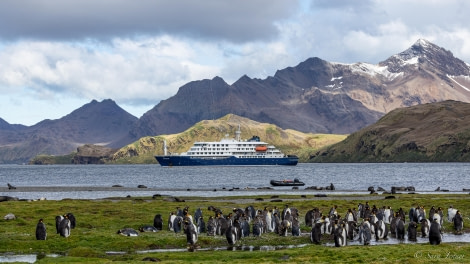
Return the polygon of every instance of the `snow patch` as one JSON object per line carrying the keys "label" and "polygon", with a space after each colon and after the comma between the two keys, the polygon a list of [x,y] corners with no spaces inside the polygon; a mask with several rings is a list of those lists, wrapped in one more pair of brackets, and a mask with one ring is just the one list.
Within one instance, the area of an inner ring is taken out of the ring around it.
{"label": "snow patch", "polygon": [[343,76],[339,76],[341,77],[333,77],[330,81],[332,82],[336,80],[339,80],[343,78]]}
{"label": "snow patch", "polygon": [[418,62],[419,58],[418,57],[414,57],[412,58],[411,58],[405,61],[403,61],[403,65],[409,65],[418,64],[419,60]]}
{"label": "snow patch", "polygon": [[342,81],[336,88],[336,84],[328,85],[324,86],[327,88],[331,88],[331,90],[337,90],[342,89]]}
{"label": "snow patch", "polygon": [[430,42],[424,39],[418,39],[416,43],[414,43],[422,46],[425,47],[429,46]]}
{"label": "snow patch", "polygon": [[[447,75],[445,75],[458,85],[467,91],[469,91],[470,93],[470,89],[464,86],[458,82],[453,78],[456,76]],[[470,77],[468,76],[461,76],[464,77],[466,79]]]}
{"label": "snow patch", "polygon": [[382,66],[365,63],[357,63],[351,65],[351,71],[354,72],[364,73],[373,76],[379,75],[384,77],[391,81],[398,77],[403,75],[403,72],[396,73],[392,73],[388,71],[388,66]]}
{"label": "snow patch", "polygon": [[402,66],[409,65],[414,65],[419,63],[419,56],[415,56],[414,54],[411,54],[403,52],[397,55],[393,55],[394,58],[400,61],[400,65]]}

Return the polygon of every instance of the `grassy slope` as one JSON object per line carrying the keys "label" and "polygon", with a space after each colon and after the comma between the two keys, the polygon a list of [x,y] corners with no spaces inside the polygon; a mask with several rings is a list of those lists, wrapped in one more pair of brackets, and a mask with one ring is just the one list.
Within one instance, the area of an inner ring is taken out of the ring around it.
{"label": "grassy slope", "polygon": [[233,138],[240,123],[242,133],[241,138],[248,139],[255,135],[259,136],[263,142],[264,141],[276,146],[286,154],[294,154],[299,156],[300,162],[304,162],[309,159],[311,155],[326,145],[330,145],[342,140],[347,136],[341,135],[333,135],[304,133],[293,130],[284,130],[274,125],[265,123],[260,123],[241,117],[230,114],[216,120],[207,120],[199,122],[192,127],[181,133],[169,135],[163,135],[152,137],[145,137],[120,149],[113,157],[113,163],[156,163],[154,155],[163,155],[163,140],[166,139],[169,152],[179,153],[187,151],[191,147],[195,141],[219,141],[227,135]]}
{"label": "grassy slope", "polygon": [[470,104],[453,101],[447,101],[436,103],[419,105],[411,107],[397,109],[389,113],[374,124],[358,131],[350,135],[343,141],[327,147],[316,154],[312,162],[444,162],[451,161],[455,162],[464,161],[470,161],[470,109]]}
{"label": "grassy slope", "polygon": [[[258,238],[252,237],[244,238],[239,245],[261,246],[266,245],[295,245],[306,244],[306,247],[279,250],[266,252],[262,251],[245,252],[241,251],[232,252],[223,250],[219,251],[173,252],[134,254],[139,250],[164,248],[186,249],[186,240],[184,235],[164,230],[158,233],[143,233],[138,237],[125,237],[116,234],[117,230],[126,227],[137,228],[144,224],[152,224],[154,214],[161,213],[165,222],[169,213],[179,207],[189,206],[191,213],[198,207],[203,209],[205,221],[212,214],[205,209],[210,205],[220,208],[225,212],[229,212],[235,207],[243,208],[252,204],[258,209],[276,206],[281,209],[286,203],[300,210],[302,232],[309,232],[309,228],[304,226],[303,218],[307,210],[317,207],[326,213],[333,204],[338,205],[338,212],[343,215],[350,208],[354,208],[368,197],[354,196],[344,196],[328,197],[333,200],[318,200],[311,195],[307,199],[296,196],[280,196],[285,202],[271,202],[270,197],[264,196],[264,201],[255,201],[255,197],[185,198],[185,202],[170,202],[161,197],[154,199],[135,198],[100,200],[76,200],[21,202],[1,202],[0,207],[0,216],[12,213],[18,216],[16,220],[0,220],[0,252],[13,252],[22,254],[35,253],[59,253],[67,256],[58,258],[45,257],[39,263],[72,262],[104,263],[113,261],[134,262],[148,256],[171,262],[249,262],[254,263],[277,262],[283,260],[293,263],[306,262],[336,262],[361,263],[365,262],[378,263],[394,263],[398,262],[417,263],[427,263],[430,259],[426,256],[414,257],[421,252],[442,256],[438,263],[454,263],[456,259],[447,259],[443,257],[447,252],[464,256],[460,263],[468,263],[470,248],[469,243],[456,243],[433,246],[422,244],[406,244],[375,246],[349,246],[345,248],[335,248],[310,244],[308,237],[280,237],[274,234],[265,234]],[[413,195],[403,194],[392,200],[383,200],[383,196],[376,200],[371,200],[369,204],[380,206],[389,205],[396,210],[401,207],[407,211],[411,206],[422,205],[428,209],[432,206],[439,206],[446,208],[451,204],[462,211],[464,218],[468,220],[470,201],[467,195]],[[54,216],[72,211],[77,219],[77,228],[72,230],[72,234],[68,239],[55,234]],[[227,243],[224,237],[211,237],[201,234],[197,243],[201,248],[216,247],[227,248]],[[48,239],[44,241],[36,241],[33,235],[38,218],[44,218],[48,231]],[[107,255],[106,251],[124,251],[128,254],[116,256]],[[450,223],[445,223],[446,230],[452,230]],[[464,232],[470,232],[467,227]]]}

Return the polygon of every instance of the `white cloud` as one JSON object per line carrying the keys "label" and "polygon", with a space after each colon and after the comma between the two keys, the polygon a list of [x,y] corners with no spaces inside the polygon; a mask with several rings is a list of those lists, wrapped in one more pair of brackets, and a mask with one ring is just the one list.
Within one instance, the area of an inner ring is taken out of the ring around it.
{"label": "white cloud", "polygon": [[131,101],[146,100],[150,99],[156,102],[173,94],[178,87],[191,80],[190,77],[197,77],[190,72],[195,69],[202,76],[205,70],[214,73],[212,69],[193,60],[195,57],[193,48],[185,42],[166,36],[138,41],[116,39],[107,49],[93,51],[68,43],[46,42],[23,42],[4,47],[0,52],[0,59],[3,63],[0,69],[0,86],[3,92],[14,92],[19,86],[35,91],[39,94],[50,92],[58,94],[68,93],[89,99],[97,99],[112,98],[124,102],[129,97]]}

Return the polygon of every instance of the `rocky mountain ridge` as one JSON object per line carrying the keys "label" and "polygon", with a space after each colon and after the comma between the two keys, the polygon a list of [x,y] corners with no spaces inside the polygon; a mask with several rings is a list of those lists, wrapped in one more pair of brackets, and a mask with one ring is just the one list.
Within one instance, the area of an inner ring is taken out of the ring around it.
{"label": "rocky mountain ridge", "polygon": [[220,76],[209,80],[193,81],[181,87],[175,96],[162,101],[138,119],[122,109],[111,100],[105,100],[99,103],[94,100],[61,119],[53,120],[45,120],[33,126],[12,125],[0,119],[0,163],[22,163],[39,154],[61,155],[74,151],[78,146],[86,144],[96,144],[114,148],[124,146],[146,136],[180,133],[201,120],[214,120],[229,114],[235,114],[260,122],[273,124],[286,129],[292,129],[304,132],[348,134],[372,124],[385,114],[397,108],[427,103],[451,100],[470,102],[470,66],[443,48],[421,39],[415,43],[408,49],[391,57],[376,65],[365,63],[344,64],[327,62],[319,58],[310,58],[293,67],[287,67],[264,79],[252,79],[245,75],[230,86]]}
{"label": "rocky mountain ridge", "polygon": [[[213,119],[231,113],[247,117],[254,120],[276,124],[284,128],[289,128],[305,132],[334,133],[350,133],[373,123],[385,114],[394,109],[419,104],[449,100],[458,100],[470,103],[470,65],[455,57],[452,53],[421,38],[408,49],[376,65],[365,63],[345,64],[328,62],[318,58],[310,58],[294,67],[290,67],[277,71],[275,75],[262,80],[243,76],[230,86],[219,77],[213,79],[191,82],[180,88],[176,95],[161,102],[142,116],[128,137],[135,138],[146,135],[178,132],[203,119]],[[176,124],[169,127],[163,124]]]}

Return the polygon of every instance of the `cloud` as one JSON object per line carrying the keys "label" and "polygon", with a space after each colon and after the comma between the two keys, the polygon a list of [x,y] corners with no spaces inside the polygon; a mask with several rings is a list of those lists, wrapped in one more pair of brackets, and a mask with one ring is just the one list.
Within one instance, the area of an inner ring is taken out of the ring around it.
{"label": "cloud", "polygon": [[61,94],[68,94],[89,99],[98,99],[113,98],[125,103],[142,101],[156,103],[174,94],[175,90],[193,77],[210,76],[217,73],[214,68],[197,62],[198,55],[195,54],[195,45],[187,41],[166,36],[144,39],[139,41],[126,39],[114,39],[111,44],[95,50],[85,45],[76,45],[72,43],[48,42],[22,42],[7,46],[0,50],[0,60],[3,65],[0,69],[0,88],[3,93],[13,93],[20,87],[31,91],[30,97],[48,97]]}
{"label": "cloud", "polygon": [[138,35],[149,35],[172,34],[190,36],[194,38],[221,39],[237,42],[275,38],[278,32],[273,22],[288,18],[297,6],[296,2],[285,0],[272,0],[268,2],[261,0],[242,1],[214,0],[197,1],[189,0],[170,1],[162,0],[141,0],[137,1],[119,0],[25,0],[21,1],[13,0],[2,0],[0,4],[0,25],[9,25],[0,27],[0,36],[5,40],[31,39],[48,40],[80,40],[90,38],[105,40],[117,37],[128,38]]}

